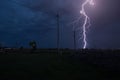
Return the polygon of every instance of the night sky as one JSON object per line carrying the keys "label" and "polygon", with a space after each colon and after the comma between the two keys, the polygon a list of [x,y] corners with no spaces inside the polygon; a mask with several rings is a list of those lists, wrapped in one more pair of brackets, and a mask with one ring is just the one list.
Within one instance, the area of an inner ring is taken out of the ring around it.
{"label": "night sky", "polygon": [[[57,43],[57,26],[56,15],[58,11],[60,15],[60,47],[63,48],[73,48],[73,27],[72,22],[79,18],[80,17],[80,13],[79,12],[81,8],[81,4],[85,0],[1,0],[0,5],[0,44],[7,47],[21,47],[19,46],[29,47],[29,42],[33,40],[37,41],[37,46],[40,48],[55,48],[57,47],[56,43]],[[91,26],[88,31],[87,34],[88,48],[100,48],[104,49],[109,48],[115,49],[120,48],[120,0],[95,0],[95,6],[90,8],[89,4],[86,8],[87,13],[91,19]],[[75,28],[77,33],[76,35],[77,43],[77,48],[82,48],[83,44],[82,40],[77,41],[82,35],[80,34],[81,28],[80,28],[83,23],[83,18],[81,18]]]}

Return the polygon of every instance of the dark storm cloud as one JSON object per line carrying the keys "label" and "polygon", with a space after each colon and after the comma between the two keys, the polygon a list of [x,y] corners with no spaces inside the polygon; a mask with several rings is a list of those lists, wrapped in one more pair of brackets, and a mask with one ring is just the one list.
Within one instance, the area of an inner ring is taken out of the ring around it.
{"label": "dark storm cloud", "polygon": [[[48,31],[49,29],[49,25],[46,25],[50,23],[51,22],[45,21],[49,16],[43,13],[44,12],[35,13],[30,10],[26,7],[22,5],[20,4],[22,3],[18,3],[11,1],[7,0],[3,0],[1,4],[0,2],[0,11],[1,9],[0,18],[1,16],[0,21],[0,30],[2,31],[0,31],[2,38],[0,41],[2,42],[0,43],[7,43],[5,44],[13,46],[16,42],[18,42],[25,43],[25,41],[27,45],[28,41],[33,40],[31,39],[37,36],[35,35],[39,35],[42,34],[43,36],[43,31]],[[30,38],[30,36],[33,32],[34,33],[34,37]],[[39,27],[37,26],[41,26],[41,25],[45,27],[42,27],[42,29]],[[46,24],[41,22],[44,21],[46,22]],[[41,23],[43,24],[40,24]],[[18,39],[15,39],[16,38]]]}
{"label": "dark storm cloud", "polygon": [[71,0],[25,0],[27,1],[23,0],[25,1],[21,1],[21,4],[23,4],[28,7],[35,11],[43,11],[41,10],[45,11],[49,12],[47,11],[54,12],[55,12],[62,9],[64,10],[68,10],[69,7],[71,9],[77,5],[78,7],[80,4],[80,0],[73,0],[75,1]]}
{"label": "dark storm cloud", "polygon": [[[38,42],[42,43],[41,38],[45,42],[42,44],[40,45],[44,46],[46,42],[46,45],[46,47],[55,47],[56,45],[55,41],[56,37],[56,14],[57,10],[64,9],[64,5],[65,6],[72,7],[71,5],[67,4],[66,0],[65,3],[61,2],[61,0],[58,1],[54,0],[45,0],[47,1],[39,0],[8,0],[4,0],[0,2],[2,3],[1,4],[0,8],[1,12],[0,15],[1,19],[0,20],[1,36],[2,36],[1,43],[5,43],[4,42],[8,45],[12,46],[15,45],[16,42],[25,43],[27,43],[23,45],[26,45],[30,40],[34,39]],[[68,19],[69,19],[69,17],[63,16],[64,17],[60,19],[63,19],[65,22],[65,18]],[[66,34],[66,37],[68,33],[67,31],[63,33]],[[50,43],[54,45],[47,45],[48,44],[49,44]],[[67,10],[67,8],[65,8],[66,12]],[[68,11],[67,15],[69,13],[69,9]],[[61,27],[65,24],[63,23]],[[63,11],[64,13],[64,10]],[[10,41],[7,41],[8,40]],[[64,45],[63,46],[64,48]]]}

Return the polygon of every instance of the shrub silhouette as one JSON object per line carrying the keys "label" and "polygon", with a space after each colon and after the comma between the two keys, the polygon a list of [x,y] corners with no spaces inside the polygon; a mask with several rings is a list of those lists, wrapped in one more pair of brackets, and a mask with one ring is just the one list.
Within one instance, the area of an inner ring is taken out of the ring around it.
{"label": "shrub silhouette", "polygon": [[36,50],[37,46],[36,41],[30,41],[29,43],[30,47],[34,50]]}

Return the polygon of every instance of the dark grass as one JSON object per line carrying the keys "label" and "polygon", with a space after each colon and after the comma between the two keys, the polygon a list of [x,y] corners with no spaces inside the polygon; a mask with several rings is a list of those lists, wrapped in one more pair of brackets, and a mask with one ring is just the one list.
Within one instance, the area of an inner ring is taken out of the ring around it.
{"label": "dark grass", "polygon": [[79,50],[75,52],[72,50],[61,50],[58,54],[56,50],[38,50],[32,51],[28,49],[23,49],[25,50],[2,50],[0,56],[0,80],[31,80],[29,79],[36,80],[119,80],[120,78],[119,74],[120,72],[120,51],[118,50]]}

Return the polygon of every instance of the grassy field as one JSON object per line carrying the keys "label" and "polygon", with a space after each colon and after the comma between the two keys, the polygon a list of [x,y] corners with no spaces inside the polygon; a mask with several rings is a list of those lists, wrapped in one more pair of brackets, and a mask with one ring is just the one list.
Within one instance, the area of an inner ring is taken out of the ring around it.
{"label": "grassy field", "polygon": [[113,51],[103,50],[80,50],[75,52],[71,50],[63,50],[59,53],[56,52],[56,50],[38,50],[34,51],[28,50],[2,50],[0,56],[0,80],[23,80],[21,79],[30,80],[28,79],[37,80],[89,80],[87,79],[96,80],[119,80],[120,78],[120,77],[116,75],[119,75],[120,69],[119,71],[120,63],[120,54],[119,56],[120,51],[118,50]]}

